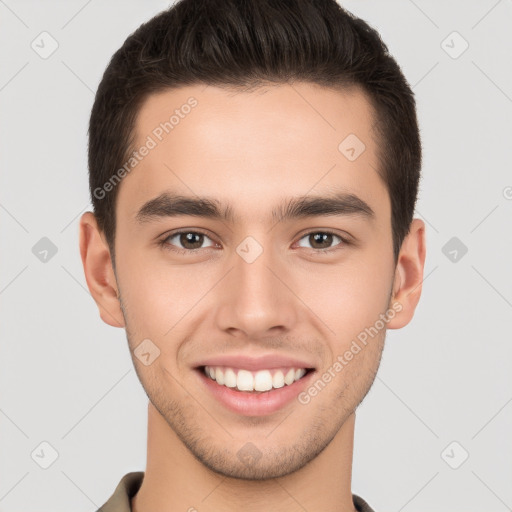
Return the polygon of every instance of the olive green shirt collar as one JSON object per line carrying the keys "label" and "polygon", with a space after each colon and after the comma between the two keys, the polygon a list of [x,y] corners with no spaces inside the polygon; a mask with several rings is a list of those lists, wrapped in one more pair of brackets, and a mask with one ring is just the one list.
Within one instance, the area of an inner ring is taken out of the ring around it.
{"label": "olive green shirt collar", "polygon": [[[138,491],[142,483],[144,472],[131,472],[122,477],[122,478],[110,499],[96,512],[131,512],[131,505],[130,500]],[[354,494],[353,495],[353,502],[355,507],[358,512],[374,512],[374,510],[360,497]]]}

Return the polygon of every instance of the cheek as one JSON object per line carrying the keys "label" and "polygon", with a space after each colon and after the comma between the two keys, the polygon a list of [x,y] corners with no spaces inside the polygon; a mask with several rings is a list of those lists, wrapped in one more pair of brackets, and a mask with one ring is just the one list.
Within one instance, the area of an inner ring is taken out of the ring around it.
{"label": "cheek", "polygon": [[187,314],[193,314],[194,307],[208,292],[212,286],[208,276],[201,270],[200,266],[183,266],[164,265],[134,251],[119,262],[118,269],[118,276],[127,319],[134,331],[140,336],[149,337],[153,336],[157,339],[162,339],[167,334],[169,336],[186,323]]}
{"label": "cheek", "polygon": [[[195,323],[206,314],[205,306],[212,301],[219,290],[215,285],[227,270],[215,265],[197,264],[167,265],[161,255],[154,259],[149,257],[142,251],[133,250],[124,252],[118,263],[118,275],[125,312],[133,334],[143,338],[163,339],[167,336],[176,336],[189,326],[192,319]],[[392,277],[391,260],[377,256],[383,252],[373,248],[373,250],[354,253],[338,263],[312,264],[291,266],[283,270],[283,280],[288,283],[298,296],[297,308],[304,308],[304,303],[312,312],[312,322],[322,321],[334,332],[338,340],[344,342],[348,341],[366,327],[374,324],[387,307]],[[284,294],[289,294],[288,289],[282,289]],[[234,295],[230,298],[236,302]]]}
{"label": "cheek", "polygon": [[374,325],[380,314],[386,312],[392,281],[392,270],[388,262],[378,261],[368,261],[363,258],[354,258],[354,260],[340,265],[336,268],[332,268],[317,272],[314,279],[309,278],[310,284],[304,290],[304,300],[311,308],[335,334],[337,340],[344,344],[348,342],[367,327]]}

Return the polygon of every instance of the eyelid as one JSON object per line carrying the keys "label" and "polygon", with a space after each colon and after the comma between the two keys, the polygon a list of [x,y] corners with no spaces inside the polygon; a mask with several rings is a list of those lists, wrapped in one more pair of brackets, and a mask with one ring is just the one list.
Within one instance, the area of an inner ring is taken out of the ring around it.
{"label": "eyelid", "polygon": [[319,233],[331,235],[340,238],[341,242],[332,247],[325,249],[305,248],[316,253],[330,253],[337,250],[340,246],[349,245],[352,243],[348,235],[343,235],[333,230],[329,229],[322,229],[320,228],[307,231],[300,235],[299,234],[298,242],[310,235]]}
{"label": "eyelid", "polygon": [[[213,243],[218,245],[218,242],[206,231],[200,228],[193,228],[185,229],[181,228],[176,230],[165,233],[158,241],[158,244],[165,249],[173,251],[182,254],[194,254],[201,250],[212,249],[212,246],[194,249],[183,249],[171,244],[167,243],[167,240],[178,235],[192,233],[201,234],[210,239]],[[337,250],[341,247],[352,244],[351,236],[347,234],[341,234],[329,228],[319,228],[315,229],[311,229],[300,234],[296,243],[300,242],[304,238],[310,235],[319,233],[332,235],[339,238],[342,242],[326,249],[304,248],[308,249],[316,254],[329,254]]]}
{"label": "eyelid", "polygon": [[[164,234],[157,240],[157,244],[161,247],[168,250],[183,254],[193,254],[201,250],[210,249],[219,244],[215,240],[209,233],[204,230],[200,228],[182,229],[182,228],[174,231],[170,231]],[[167,243],[167,240],[174,237],[178,235],[188,234],[189,233],[193,233],[203,235],[211,240],[214,244],[207,247],[201,247],[198,249],[183,249],[173,244]]]}
{"label": "eyelid", "polygon": [[302,239],[304,236],[316,233],[320,233],[331,234],[339,237],[344,240],[348,243],[353,240],[353,236],[346,232],[338,230],[334,228],[310,228],[300,232],[295,236],[299,238],[297,239]]}

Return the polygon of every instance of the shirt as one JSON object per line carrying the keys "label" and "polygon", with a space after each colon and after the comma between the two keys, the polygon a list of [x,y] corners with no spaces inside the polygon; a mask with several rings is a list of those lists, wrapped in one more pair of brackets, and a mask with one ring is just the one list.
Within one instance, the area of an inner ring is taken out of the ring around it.
{"label": "shirt", "polygon": [[[112,496],[109,499],[97,512],[131,512],[131,507],[130,500],[138,491],[142,483],[144,472],[131,472],[122,477]],[[374,510],[360,497],[352,493],[354,506],[358,512],[374,512]]]}

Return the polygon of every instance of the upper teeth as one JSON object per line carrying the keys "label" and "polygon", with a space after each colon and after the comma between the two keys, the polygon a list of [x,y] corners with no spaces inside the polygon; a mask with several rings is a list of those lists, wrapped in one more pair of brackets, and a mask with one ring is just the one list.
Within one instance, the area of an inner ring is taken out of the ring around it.
{"label": "upper teeth", "polygon": [[219,384],[232,388],[236,388],[241,391],[266,391],[275,388],[280,388],[285,385],[290,385],[304,376],[307,370],[303,368],[290,368],[283,371],[279,369],[265,370],[254,372],[242,369],[235,369],[228,367],[221,367],[205,366],[204,370],[205,374],[214,380]]}

